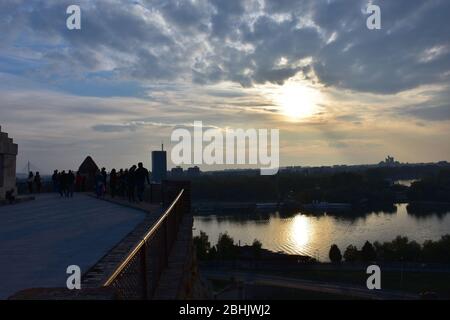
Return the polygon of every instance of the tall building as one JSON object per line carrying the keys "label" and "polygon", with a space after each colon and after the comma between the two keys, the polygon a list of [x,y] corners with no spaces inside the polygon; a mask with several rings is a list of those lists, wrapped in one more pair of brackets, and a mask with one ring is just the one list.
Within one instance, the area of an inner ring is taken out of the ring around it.
{"label": "tall building", "polygon": [[163,182],[161,181],[165,179],[166,179],[167,173],[167,161],[166,150],[165,152],[162,144],[162,150],[160,151],[152,151],[152,182],[159,183]]}

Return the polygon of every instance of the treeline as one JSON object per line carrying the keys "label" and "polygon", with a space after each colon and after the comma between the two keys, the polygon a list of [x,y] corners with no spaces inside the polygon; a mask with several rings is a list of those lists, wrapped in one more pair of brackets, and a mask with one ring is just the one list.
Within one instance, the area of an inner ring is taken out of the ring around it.
{"label": "treeline", "polygon": [[191,180],[193,200],[226,201],[280,201],[289,198],[308,204],[314,200],[333,202],[346,202],[351,203],[358,202],[362,199],[375,203],[394,201],[396,191],[391,188],[388,181],[378,174],[369,170],[362,173],[341,173],[308,175],[304,173],[292,173],[282,172],[274,176],[262,176],[258,174],[240,175],[202,175]]}
{"label": "treeline", "polygon": [[343,202],[355,204],[365,203],[371,206],[395,202],[399,193],[406,193],[409,201],[441,201],[450,202],[450,169],[437,170],[435,165],[434,171],[417,182],[413,184],[411,188],[391,184],[394,170],[402,170],[393,168],[374,168],[356,172],[316,173],[312,174],[307,172],[281,172],[273,176],[262,176],[257,173],[240,174],[202,175],[192,178],[191,182],[193,199],[201,201],[219,201],[248,202],[252,201],[261,202],[271,202],[282,201],[288,198],[304,203],[309,203],[315,200],[333,202]]}
{"label": "treeline", "polygon": [[391,242],[386,242],[382,243],[378,242],[370,243],[368,240],[359,251],[355,245],[349,245],[342,254],[337,245],[333,244],[330,249],[329,254],[330,261],[334,263],[339,263],[343,260],[347,262],[372,262],[376,261],[385,262],[411,262],[434,263],[439,263],[450,264],[450,234],[442,236],[440,240],[436,241],[427,240],[421,245],[415,241],[411,241],[406,237],[399,236]]}
{"label": "treeline", "polygon": [[[196,249],[197,256],[199,260],[232,260],[238,258],[239,254],[239,247],[234,244],[234,239],[226,233],[219,235],[218,241],[215,246],[211,246],[209,239],[207,234],[200,230],[200,235],[193,238],[194,245]],[[261,242],[255,239],[251,247],[255,258],[259,257],[262,251],[262,246]]]}
{"label": "treeline", "polygon": [[450,202],[450,170],[441,170],[438,174],[427,177],[413,183],[409,189],[407,194],[410,201],[425,201],[446,202]]}

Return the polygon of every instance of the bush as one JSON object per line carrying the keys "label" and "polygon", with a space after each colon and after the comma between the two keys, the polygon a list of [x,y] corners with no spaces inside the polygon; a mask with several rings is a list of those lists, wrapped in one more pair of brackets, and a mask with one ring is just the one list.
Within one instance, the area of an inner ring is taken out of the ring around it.
{"label": "bush", "polygon": [[208,256],[209,250],[210,252],[211,246],[208,237],[206,233],[202,231],[200,231],[200,235],[193,238],[193,242],[196,249],[198,259],[201,260],[206,260]]}
{"label": "bush", "polygon": [[333,244],[330,249],[329,253],[329,257],[331,261],[331,262],[336,263],[340,263],[342,259],[342,255],[340,250],[336,244]]}
{"label": "bush", "polygon": [[234,259],[236,256],[237,251],[234,242],[233,238],[232,238],[226,233],[222,234],[220,234],[219,237],[217,245],[216,244],[218,257],[222,259]]}
{"label": "bush", "polygon": [[351,245],[349,245],[346,249],[344,253],[344,258],[346,262],[355,262],[359,260],[360,256],[360,254],[358,250],[355,246]]}
{"label": "bush", "polygon": [[255,239],[253,242],[252,247],[254,255],[256,259],[259,259],[261,255],[262,244],[259,240]]}
{"label": "bush", "polygon": [[372,244],[368,241],[366,241],[361,251],[361,257],[364,262],[368,262],[375,261],[377,257],[376,252]]}

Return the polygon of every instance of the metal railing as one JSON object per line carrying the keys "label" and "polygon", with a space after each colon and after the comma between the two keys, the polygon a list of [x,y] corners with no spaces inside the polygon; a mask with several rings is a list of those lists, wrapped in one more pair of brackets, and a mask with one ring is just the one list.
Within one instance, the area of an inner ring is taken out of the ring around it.
{"label": "metal railing", "polygon": [[167,267],[170,252],[175,242],[181,220],[186,209],[186,191],[183,189],[154,225],[149,229],[139,242],[135,245],[133,249],[122,261],[104,283],[103,286],[110,286],[114,288],[122,299],[132,299],[136,300],[145,299],[149,299],[153,296],[163,270]]}

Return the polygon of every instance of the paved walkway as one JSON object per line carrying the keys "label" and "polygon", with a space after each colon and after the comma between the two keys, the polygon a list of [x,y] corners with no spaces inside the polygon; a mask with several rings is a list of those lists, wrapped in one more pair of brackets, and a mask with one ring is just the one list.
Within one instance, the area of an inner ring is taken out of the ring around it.
{"label": "paved walkway", "polygon": [[67,279],[66,270],[67,266],[74,264],[79,265],[83,273],[94,264],[142,221],[146,215],[144,211],[118,205],[110,202],[98,200],[86,195],[78,194],[72,199],[61,199],[57,194],[38,195],[35,200],[11,206],[0,206],[0,299],[4,299],[20,290],[33,287],[64,287]]}

